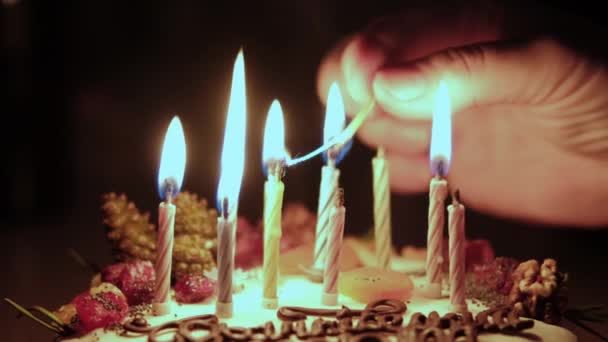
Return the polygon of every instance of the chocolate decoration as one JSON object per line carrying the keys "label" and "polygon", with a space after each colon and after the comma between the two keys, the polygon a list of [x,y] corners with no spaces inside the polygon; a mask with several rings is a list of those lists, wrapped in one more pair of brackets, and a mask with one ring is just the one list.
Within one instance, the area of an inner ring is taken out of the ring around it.
{"label": "chocolate decoration", "polygon": [[[534,326],[534,320],[520,320],[518,312],[512,306],[493,308],[480,312],[474,319],[471,313],[459,314],[451,312],[441,317],[435,310],[427,316],[415,312],[407,325],[403,326],[403,317],[408,307],[402,302],[394,300],[381,300],[369,304],[362,310],[351,310],[346,307],[334,310],[297,307],[282,307],[277,312],[277,316],[282,322],[278,331],[272,322],[250,328],[240,327],[230,327],[220,322],[214,314],[201,315],[165,323],[156,327],[150,327],[142,316],[136,316],[123,325],[125,333],[147,334],[149,342],[158,341],[159,336],[171,335],[174,342],[233,341],[275,341],[288,340],[294,336],[301,340],[318,341],[326,341],[330,337],[337,337],[337,341],[385,342],[392,336],[403,342],[424,342],[428,341],[443,342],[459,341],[474,342],[479,334],[494,332],[509,334],[519,333]],[[309,328],[305,322],[309,315],[317,317],[312,323]],[[201,332],[207,332],[202,336],[198,336]]]}

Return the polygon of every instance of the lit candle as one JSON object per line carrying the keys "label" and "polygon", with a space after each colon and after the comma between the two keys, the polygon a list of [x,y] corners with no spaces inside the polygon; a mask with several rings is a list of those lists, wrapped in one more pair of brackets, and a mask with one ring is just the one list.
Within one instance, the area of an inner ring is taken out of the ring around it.
{"label": "lit candle", "polygon": [[339,262],[341,251],[343,238],[345,219],[345,212],[343,191],[340,189],[337,196],[334,200],[330,213],[330,220],[331,224],[328,239],[328,250],[323,279],[323,291],[321,301],[323,305],[333,306],[337,305],[338,291]]}
{"label": "lit candle", "polygon": [[428,222],[426,270],[426,288],[425,295],[432,298],[441,298],[441,292],[443,253],[442,249],[444,225],[445,221],[444,214],[444,203],[448,193],[447,174],[451,156],[451,117],[448,91],[445,83],[441,81],[437,94],[433,115],[430,150],[430,161],[433,177],[430,182]]}
{"label": "lit candle", "polygon": [[390,261],[392,248],[391,235],[390,189],[389,186],[389,176],[388,163],[384,156],[384,148],[378,148],[377,156],[372,159],[373,177],[374,213],[375,248],[376,256],[376,262],[378,267],[385,268],[390,268]]}
{"label": "lit candle", "polygon": [[449,251],[449,270],[450,292],[450,310],[454,312],[464,312],[468,311],[465,299],[466,292],[465,277],[465,228],[465,206],[460,202],[458,190],[452,197],[453,202],[448,207],[448,215]]}
{"label": "lit candle", "polygon": [[222,318],[232,317],[233,311],[232,295],[233,289],[232,279],[234,268],[235,237],[238,202],[244,167],[246,124],[246,108],[245,75],[243,53],[239,50],[234,66],[230,98],[228,109],[221,161],[221,174],[218,189],[218,200],[220,215],[217,225],[218,239],[217,258],[218,280],[217,278],[218,297],[216,303],[216,314]]}
{"label": "lit candle", "polygon": [[263,161],[267,168],[267,178],[264,189],[264,244],[263,277],[263,295],[262,304],[264,308],[274,309],[278,307],[277,285],[280,244],[280,239],[282,234],[281,223],[281,216],[284,188],[284,184],[281,179],[287,156],[285,146],[283,114],[279,102],[275,99],[270,108],[264,132]]}
{"label": "lit candle", "polygon": [[[322,167],[317,216],[316,233],[313,261],[313,271],[317,276],[312,279],[320,282],[325,265],[328,247],[327,242],[330,225],[330,212],[334,206],[339,181],[340,171],[336,167],[336,160],[340,153],[341,145],[334,145],[327,150],[327,161],[326,165]],[[324,141],[328,141],[341,133],[344,128],[345,122],[345,116],[343,100],[338,85],[335,83],[330,86],[328,95],[324,128]]]}
{"label": "lit candle", "polygon": [[185,140],[181,123],[178,117],[174,117],[167,130],[163,146],[158,176],[159,192],[161,199],[166,200],[160,203],[158,211],[159,215],[159,223],[157,235],[157,255],[155,265],[156,282],[155,287],[155,294],[153,304],[153,314],[158,315],[165,315],[171,312],[169,291],[170,292],[171,273],[173,246],[174,227],[176,208],[172,201],[179,191],[184,175],[186,159],[186,149]]}

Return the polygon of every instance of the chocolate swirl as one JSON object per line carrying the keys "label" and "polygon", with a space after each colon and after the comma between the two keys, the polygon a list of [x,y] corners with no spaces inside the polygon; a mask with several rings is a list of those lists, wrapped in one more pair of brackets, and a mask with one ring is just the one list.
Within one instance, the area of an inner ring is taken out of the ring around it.
{"label": "chocolate swirl", "polygon": [[[281,322],[280,330],[271,322],[250,328],[240,327],[230,327],[219,321],[216,315],[201,315],[173,321],[154,327],[149,326],[143,317],[135,317],[123,325],[125,335],[134,334],[147,334],[149,342],[158,341],[160,336],[170,336],[174,342],[233,341],[276,341],[287,340],[295,337],[301,340],[326,341],[331,337],[341,341],[386,341],[395,339],[405,342],[423,342],[427,341],[444,342],[460,340],[470,342],[477,341],[478,334],[487,333],[496,333],[515,334],[532,327],[535,321],[519,319],[518,312],[511,307],[501,307],[482,311],[475,317],[470,313],[461,314],[449,313],[441,317],[435,310],[427,316],[415,312],[407,325],[403,326],[403,316],[408,308],[403,302],[392,300],[381,300],[369,304],[362,310],[352,310],[346,307],[338,309],[319,309],[300,307],[282,307],[276,313]],[[308,327],[305,320],[309,317],[317,317]]]}

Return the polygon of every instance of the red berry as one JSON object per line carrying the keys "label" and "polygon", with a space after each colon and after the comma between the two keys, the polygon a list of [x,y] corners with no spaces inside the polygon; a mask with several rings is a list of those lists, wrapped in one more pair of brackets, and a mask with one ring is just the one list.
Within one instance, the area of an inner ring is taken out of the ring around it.
{"label": "red berry", "polygon": [[121,273],[124,269],[126,267],[126,263],[116,263],[108,266],[103,269],[101,273],[103,283],[104,282],[108,282],[113,284],[117,286],[119,286],[119,278]]}
{"label": "red berry", "polygon": [[473,270],[473,278],[478,286],[490,289],[504,295],[507,295],[511,289],[513,283],[512,278],[512,274],[518,263],[516,259],[501,257],[497,257],[493,261],[480,265],[476,265]]}
{"label": "red berry", "polygon": [[72,302],[76,308],[78,316],[78,322],[75,328],[80,333],[85,334],[97,328],[106,328],[121,323],[128,313],[128,305],[125,296],[114,286],[108,283],[102,283],[100,286],[84,292],[75,297]]}
{"label": "red berry", "polygon": [[131,262],[115,264],[107,267],[102,271],[102,280],[113,283],[122,291],[127,298],[129,305],[138,305],[152,302],[154,296],[155,280],[155,271],[154,267],[150,261],[146,261],[136,260]]}
{"label": "red berry", "polygon": [[193,303],[200,302],[213,295],[215,288],[215,282],[205,276],[198,274],[191,274],[182,276],[178,279],[174,287],[176,300],[181,303]]}

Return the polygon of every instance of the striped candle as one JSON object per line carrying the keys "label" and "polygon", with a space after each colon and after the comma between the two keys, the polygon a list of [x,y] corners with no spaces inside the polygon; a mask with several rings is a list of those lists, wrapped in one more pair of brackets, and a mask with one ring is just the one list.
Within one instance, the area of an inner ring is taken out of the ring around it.
{"label": "striped candle", "polygon": [[265,184],[264,209],[264,249],[263,253],[264,257],[263,262],[263,308],[274,309],[278,306],[277,286],[279,266],[280,239],[282,234],[281,229],[281,216],[284,188],[284,183],[280,180],[279,176],[271,174]]}
{"label": "striped candle", "polygon": [[323,279],[323,292],[321,301],[323,305],[333,306],[337,305],[339,267],[339,263],[343,237],[345,220],[345,208],[343,204],[343,195],[341,190],[331,208],[330,219],[330,230],[328,236],[328,250]]}
{"label": "striped candle", "polygon": [[427,243],[426,274],[426,278],[428,290],[425,294],[432,298],[439,298],[441,294],[442,268],[443,258],[442,249],[444,224],[445,220],[444,213],[444,203],[448,193],[447,182],[444,178],[434,177],[430,182],[428,222]]}
{"label": "striped candle", "polygon": [[458,312],[467,312],[467,305],[465,299],[465,266],[465,250],[464,246],[465,240],[465,207],[459,202],[458,191],[453,197],[453,203],[448,206],[449,234],[449,271],[450,293],[450,303],[451,311]]}
{"label": "striped candle", "polygon": [[216,305],[216,313],[219,318],[230,318],[233,314],[233,303],[232,299],[233,287],[234,258],[235,230],[234,218],[226,216],[219,217],[217,223],[218,239],[217,258],[218,276],[217,283],[218,295]]}
{"label": "striped candle", "polygon": [[313,259],[313,268],[322,272],[325,266],[328,246],[327,242],[330,225],[330,212],[335,206],[335,202],[340,172],[330,160],[327,165],[322,167],[322,169],[318,207],[316,229],[316,236]]}
{"label": "striped candle", "polygon": [[155,265],[156,280],[155,289],[155,295],[153,305],[153,311],[155,315],[165,315],[170,313],[170,298],[169,294],[170,290],[172,258],[173,249],[174,226],[176,209],[175,205],[169,202],[162,202],[159,206],[159,227],[157,237],[157,255]]}
{"label": "striped candle", "polygon": [[377,156],[372,160],[373,174],[374,213],[375,250],[376,254],[376,260],[377,266],[385,269],[390,268],[390,261],[392,248],[391,235],[390,189],[389,186],[389,176],[388,163],[384,156],[384,151],[381,147],[377,152]]}

